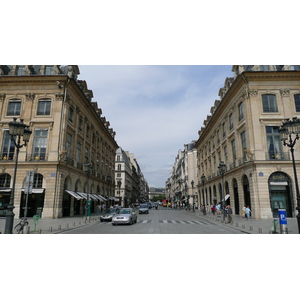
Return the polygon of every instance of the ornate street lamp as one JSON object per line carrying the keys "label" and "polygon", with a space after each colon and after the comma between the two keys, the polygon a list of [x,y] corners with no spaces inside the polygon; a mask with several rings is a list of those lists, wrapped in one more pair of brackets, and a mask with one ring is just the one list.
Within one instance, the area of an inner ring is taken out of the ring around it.
{"label": "ornate street lamp", "polygon": [[[14,215],[13,211],[14,207],[14,198],[16,179],[18,160],[20,148],[24,146],[26,147],[28,142],[29,142],[30,136],[32,132],[33,131],[29,130],[29,126],[23,123],[24,119],[20,119],[20,122],[17,121],[17,118],[13,118],[13,121],[9,123],[9,135],[11,136],[11,140],[14,142],[16,149],[16,156],[15,161],[14,174],[12,188],[11,192],[10,201],[7,208],[5,228],[5,234],[12,234],[13,228]],[[24,144],[21,144],[21,137],[22,135],[23,139]]]}
{"label": "ornate street lamp", "polygon": [[[295,160],[294,153],[294,147],[296,143],[297,142],[295,141],[299,139],[300,129],[300,119],[297,119],[297,117],[294,117],[293,120],[287,119],[283,122],[283,124],[279,129],[279,130],[281,137],[282,142],[283,140],[283,145],[289,147],[292,155],[292,159],[294,174],[296,190],[297,203],[297,207],[296,208],[298,211],[297,220],[298,228],[298,232],[300,235],[300,197],[298,181],[297,176]],[[294,138],[292,137],[294,134]]]}
{"label": "ornate street lamp", "polygon": [[202,173],[201,180],[201,181],[203,185],[203,204],[204,208],[203,210],[203,214],[206,215],[205,199],[205,191],[204,187],[206,179],[206,176],[203,174]]}
{"label": "ornate street lamp", "polygon": [[224,175],[226,171],[226,164],[222,161],[220,161],[220,163],[218,167],[219,169],[219,171],[222,177],[222,183],[221,196],[222,202],[223,218],[224,223],[225,221],[226,214],[225,207],[225,201],[224,184]]}

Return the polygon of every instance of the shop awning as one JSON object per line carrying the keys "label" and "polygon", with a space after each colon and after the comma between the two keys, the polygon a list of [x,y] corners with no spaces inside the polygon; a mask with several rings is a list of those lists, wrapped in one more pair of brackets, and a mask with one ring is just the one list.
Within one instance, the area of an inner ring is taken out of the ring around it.
{"label": "shop awning", "polygon": [[230,194],[227,194],[222,201],[227,201],[227,200],[230,196]]}
{"label": "shop awning", "polygon": [[[43,193],[45,189],[32,189],[32,193],[39,194]],[[23,188],[20,190],[23,192],[26,190]]]}
{"label": "shop awning", "polygon": [[84,199],[82,197],[75,192],[74,191],[64,190],[76,199],[79,200]]}
{"label": "shop awning", "polygon": [[11,192],[11,188],[7,188],[9,189],[0,189],[0,192]]}

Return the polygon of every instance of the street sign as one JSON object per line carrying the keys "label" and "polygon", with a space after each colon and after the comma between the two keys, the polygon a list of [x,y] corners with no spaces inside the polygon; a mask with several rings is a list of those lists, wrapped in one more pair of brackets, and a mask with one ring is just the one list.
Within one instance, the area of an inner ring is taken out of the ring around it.
{"label": "street sign", "polygon": [[278,209],[278,215],[279,219],[280,229],[281,234],[287,234],[288,232],[287,223],[286,210],[284,209]]}
{"label": "street sign", "polygon": [[34,171],[26,171],[26,176],[25,187],[25,191],[24,189],[25,194],[32,194],[33,183],[34,175]]}

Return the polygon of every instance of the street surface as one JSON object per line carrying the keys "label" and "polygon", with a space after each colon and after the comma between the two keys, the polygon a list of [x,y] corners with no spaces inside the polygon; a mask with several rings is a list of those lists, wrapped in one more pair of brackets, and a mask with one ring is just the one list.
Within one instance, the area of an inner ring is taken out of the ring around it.
{"label": "street surface", "polygon": [[81,227],[64,231],[59,234],[241,234],[246,233],[241,230],[236,228],[232,225],[213,222],[206,219],[200,216],[184,210],[176,210],[169,208],[165,208],[159,207],[159,210],[151,209],[148,214],[138,214],[138,220],[136,224],[130,225],[119,225],[113,226],[111,222],[97,222]]}

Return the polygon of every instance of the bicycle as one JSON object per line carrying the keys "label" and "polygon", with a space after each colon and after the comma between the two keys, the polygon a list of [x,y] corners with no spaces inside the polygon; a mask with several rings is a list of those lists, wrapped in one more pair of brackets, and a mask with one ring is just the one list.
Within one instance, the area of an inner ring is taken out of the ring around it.
{"label": "bicycle", "polygon": [[14,228],[15,231],[19,234],[21,231],[23,235],[23,233],[24,227],[29,225],[28,221],[27,220],[27,219],[22,218],[20,222],[20,223],[17,224]]}

